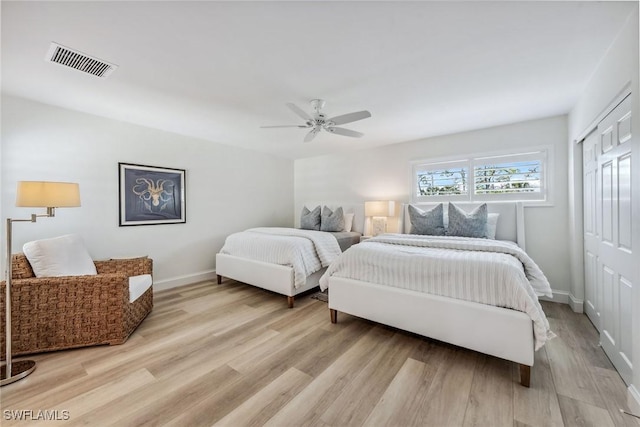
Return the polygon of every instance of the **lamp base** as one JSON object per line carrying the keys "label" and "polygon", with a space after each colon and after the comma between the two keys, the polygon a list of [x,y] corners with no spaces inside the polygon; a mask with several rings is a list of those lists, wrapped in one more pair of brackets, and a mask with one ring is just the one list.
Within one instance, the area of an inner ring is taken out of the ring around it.
{"label": "lamp base", "polygon": [[30,374],[35,370],[36,366],[36,362],[31,360],[22,360],[18,361],[12,362],[11,376],[7,376],[7,364],[3,365],[0,369],[0,387],[10,384],[24,378]]}
{"label": "lamp base", "polygon": [[385,217],[373,217],[372,220],[372,231],[371,235],[373,236],[377,236],[377,235],[386,233],[387,223],[387,218]]}

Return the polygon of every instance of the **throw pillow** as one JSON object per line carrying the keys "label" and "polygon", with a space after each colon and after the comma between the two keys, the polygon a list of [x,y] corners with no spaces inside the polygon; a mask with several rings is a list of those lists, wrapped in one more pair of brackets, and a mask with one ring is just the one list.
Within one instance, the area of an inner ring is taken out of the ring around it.
{"label": "throw pillow", "polygon": [[302,211],[301,216],[301,229],[316,230],[320,230],[321,220],[321,206],[319,205],[311,211],[305,206]]}
{"label": "throw pillow", "polygon": [[470,213],[467,213],[453,204],[454,203],[449,203],[448,210],[448,224],[447,235],[452,236],[468,237],[481,238],[485,238],[487,233],[487,220],[488,216],[487,211],[487,205],[483,204],[479,206]]}
{"label": "throw pillow", "polygon": [[[496,239],[497,225],[500,214],[498,213],[488,213],[487,220],[486,238],[491,239]],[[448,228],[448,210],[444,210],[444,222],[445,232]]]}
{"label": "throw pillow", "polygon": [[327,232],[336,232],[343,231],[345,223],[343,211],[342,207],[338,208],[334,211],[325,206],[322,211],[321,219],[321,223],[320,230]]}
{"label": "throw pillow", "polygon": [[496,239],[497,224],[499,217],[500,213],[488,213],[487,225],[486,234],[486,238],[491,239]]}
{"label": "throw pillow", "polygon": [[351,232],[353,226],[353,222],[355,214],[353,213],[345,213],[344,215],[344,219],[345,223],[343,231],[347,232]]}
{"label": "throw pillow", "polygon": [[95,266],[91,257],[84,245],[81,238],[76,235],[67,235],[59,237],[34,241],[25,243],[23,247],[23,251],[30,263],[36,277],[80,276],[83,275],[96,275],[97,273]]}
{"label": "throw pillow", "polygon": [[431,235],[435,235],[440,236],[445,235],[445,231],[443,219],[443,204],[440,204],[428,211],[423,211],[411,205],[408,206],[408,210],[411,224],[411,229],[410,234]]}

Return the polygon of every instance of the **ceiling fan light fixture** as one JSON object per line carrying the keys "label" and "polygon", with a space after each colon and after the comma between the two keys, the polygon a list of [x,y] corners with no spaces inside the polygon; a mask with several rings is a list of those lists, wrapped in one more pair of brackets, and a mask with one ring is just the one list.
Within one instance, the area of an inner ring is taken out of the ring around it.
{"label": "ceiling fan light fixture", "polygon": [[262,126],[262,128],[296,127],[303,128],[314,127],[304,138],[304,142],[310,142],[323,129],[329,133],[358,138],[362,137],[365,134],[355,131],[335,126],[353,122],[371,117],[371,113],[366,110],[341,115],[326,119],[326,115],[322,111],[326,103],[323,99],[314,99],[309,102],[316,114],[312,117],[299,107],[292,103],[285,103],[286,106],[305,121],[305,125],[290,125],[268,126]]}

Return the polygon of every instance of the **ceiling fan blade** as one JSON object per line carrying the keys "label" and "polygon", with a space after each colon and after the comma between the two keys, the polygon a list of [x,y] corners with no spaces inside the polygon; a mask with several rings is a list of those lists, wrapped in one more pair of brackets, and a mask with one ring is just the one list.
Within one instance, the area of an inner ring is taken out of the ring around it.
{"label": "ceiling fan blade", "polygon": [[348,129],[337,127],[329,127],[325,129],[328,130],[326,131],[336,134],[346,136],[359,138],[363,136],[364,134],[359,132]]}
{"label": "ceiling fan blade", "polygon": [[313,118],[303,110],[292,103],[287,103],[286,105],[296,114],[300,117],[304,119],[306,121],[313,121]]}
{"label": "ceiling fan blade", "polygon": [[277,125],[273,126],[260,126],[260,128],[308,128],[311,126],[307,125]]}
{"label": "ceiling fan blade", "polygon": [[310,142],[312,141],[319,132],[320,131],[320,127],[315,127],[305,136],[304,141],[305,143]]}
{"label": "ceiling fan blade", "polygon": [[361,120],[366,118],[371,117],[371,113],[365,110],[363,111],[355,112],[334,117],[327,120],[335,125],[339,125]]}

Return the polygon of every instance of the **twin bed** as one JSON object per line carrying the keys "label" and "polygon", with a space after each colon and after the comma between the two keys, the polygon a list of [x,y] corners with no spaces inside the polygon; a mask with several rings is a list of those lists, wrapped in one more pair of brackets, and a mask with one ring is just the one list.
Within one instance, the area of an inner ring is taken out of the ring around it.
{"label": "twin bed", "polygon": [[295,296],[318,287],[320,278],[328,266],[344,251],[360,240],[364,226],[363,221],[364,213],[362,207],[355,205],[343,205],[345,214],[353,214],[352,224],[349,231],[328,232],[293,229],[269,228],[257,228],[234,234],[228,237],[223,248],[216,256],[216,267],[217,281],[220,285],[224,277],[265,289],[286,296],[289,308],[293,308]]}
{"label": "twin bed", "polygon": [[[293,296],[320,284],[322,288],[329,288],[329,304],[331,322],[337,322],[339,311],[518,363],[520,367],[521,384],[528,387],[535,351],[553,336],[536,296],[552,294],[545,277],[524,251],[524,218],[522,205],[518,203],[493,203],[488,205],[489,212],[499,214],[495,240],[407,235],[385,235],[366,240],[331,261],[326,272],[324,268],[297,285],[294,268],[222,254],[217,257],[217,276],[229,277],[287,295],[292,306]],[[401,230],[410,231],[409,217],[406,211],[400,222]],[[455,203],[469,212],[479,204]],[[419,205],[425,210],[436,205]]]}

